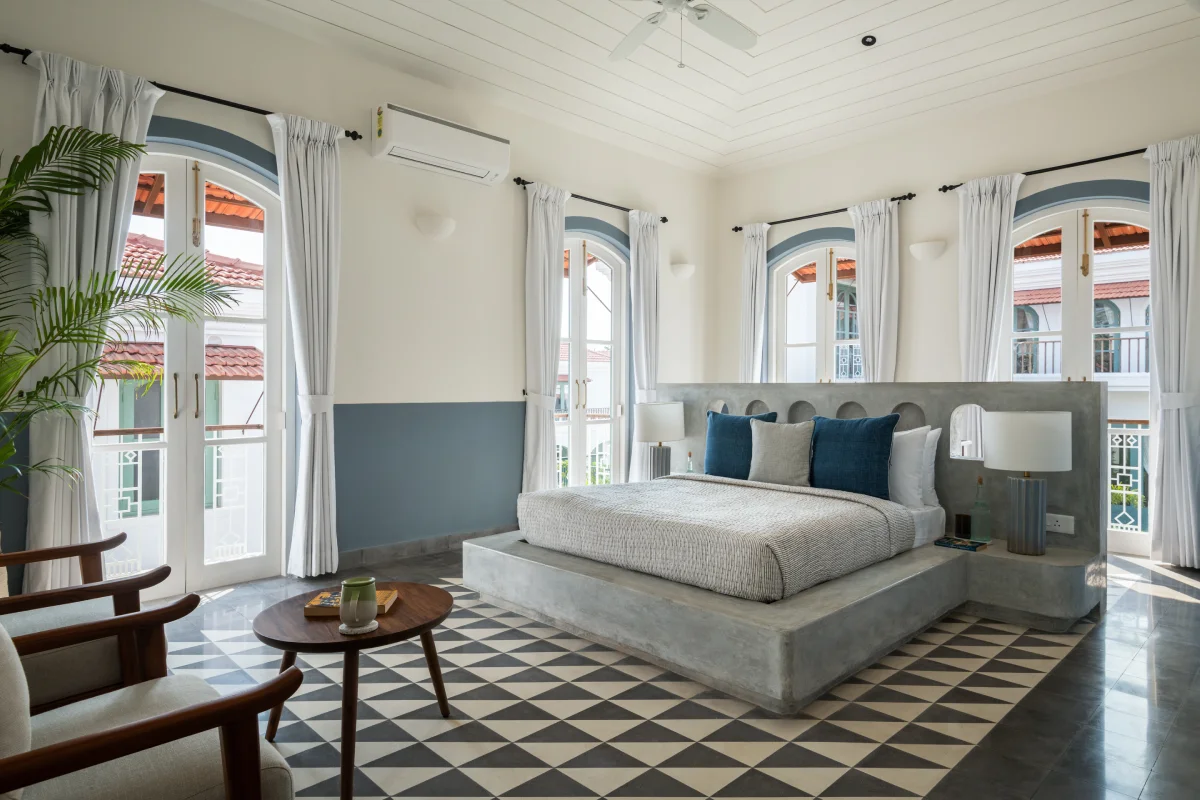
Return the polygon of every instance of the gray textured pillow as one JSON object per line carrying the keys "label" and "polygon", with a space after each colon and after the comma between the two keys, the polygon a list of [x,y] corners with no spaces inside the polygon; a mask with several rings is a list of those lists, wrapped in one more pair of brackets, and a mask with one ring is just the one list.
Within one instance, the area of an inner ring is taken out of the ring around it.
{"label": "gray textured pillow", "polygon": [[770,423],[751,419],[752,453],[749,481],[753,481],[795,486],[809,486],[811,450],[811,442],[815,423],[811,421],[793,424]]}

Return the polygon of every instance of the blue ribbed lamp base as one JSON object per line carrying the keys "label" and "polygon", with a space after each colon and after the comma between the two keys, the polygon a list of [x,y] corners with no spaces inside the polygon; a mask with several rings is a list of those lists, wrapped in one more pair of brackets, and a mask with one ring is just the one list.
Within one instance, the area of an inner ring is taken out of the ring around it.
{"label": "blue ribbed lamp base", "polygon": [[653,480],[670,474],[671,464],[671,447],[662,445],[658,446],[650,445],[650,472],[649,479]]}
{"label": "blue ribbed lamp base", "polygon": [[1010,528],[1007,541],[1007,551],[1017,554],[1028,555],[1044,555],[1046,551],[1046,479],[1008,477],[1008,485]]}

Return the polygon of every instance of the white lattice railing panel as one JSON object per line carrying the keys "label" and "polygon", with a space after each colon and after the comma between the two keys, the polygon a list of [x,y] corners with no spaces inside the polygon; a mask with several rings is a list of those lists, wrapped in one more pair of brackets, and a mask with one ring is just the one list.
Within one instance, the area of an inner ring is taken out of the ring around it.
{"label": "white lattice railing panel", "polygon": [[1140,422],[1110,422],[1108,433],[1110,458],[1109,463],[1110,530],[1143,533],[1149,530],[1148,476],[1149,436],[1148,424]]}

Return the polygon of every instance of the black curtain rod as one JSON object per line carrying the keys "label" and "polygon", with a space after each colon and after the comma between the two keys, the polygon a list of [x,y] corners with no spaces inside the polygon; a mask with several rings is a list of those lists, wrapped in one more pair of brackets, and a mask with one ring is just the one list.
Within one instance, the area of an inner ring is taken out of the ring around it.
{"label": "black curtain rod", "polygon": [[[833,210],[805,215],[766,223],[770,226],[816,218],[840,213],[847,212],[849,208],[842,208]],[[911,192],[904,195],[890,198],[893,201],[901,201],[914,199],[917,195]],[[743,226],[733,226],[732,232],[742,232]]]}
{"label": "black curtain rod", "polygon": [[[626,212],[633,210],[629,208],[604,201],[580,195],[571,194],[571,199],[575,199]],[[516,176],[513,180],[515,184],[523,188],[534,182]],[[667,223],[669,219],[663,215],[660,219],[662,223]]]}
{"label": "black curtain rod", "polygon": [[[151,84],[165,91],[241,110],[266,116],[272,113],[271,111],[228,100],[223,99],[154,81],[150,81]],[[20,55],[23,63],[33,51],[29,49],[16,47],[3,42],[0,46],[0,52]],[[347,138],[357,141],[363,138],[359,132],[347,129],[343,132]]]}
{"label": "black curtain rod", "polygon": [[[1097,163],[1143,154],[1146,152],[1146,148],[1139,149],[1055,166],[1028,171],[1022,174],[1031,176]],[[938,191],[945,193],[953,190],[964,184],[942,185]]]}

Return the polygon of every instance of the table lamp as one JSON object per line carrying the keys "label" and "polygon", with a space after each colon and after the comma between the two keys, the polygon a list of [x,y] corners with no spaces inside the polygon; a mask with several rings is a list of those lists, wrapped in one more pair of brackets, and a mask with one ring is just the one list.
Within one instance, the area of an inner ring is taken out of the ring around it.
{"label": "table lamp", "polygon": [[1071,412],[985,412],[983,422],[984,466],[990,469],[1023,472],[1023,477],[1008,477],[1009,523],[1007,546],[1009,552],[1025,555],[1044,555],[1046,550],[1046,479],[1030,477],[1030,472],[1058,472],[1071,470]]}
{"label": "table lamp", "polygon": [[671,458],[671,448],[662,443],[684,439],[684,408],[682,402],[660,402],[658,403],[640,403],[635,406],[634,438],[636,442],[656,444],[650,447],[650,480],[670,474]]}

